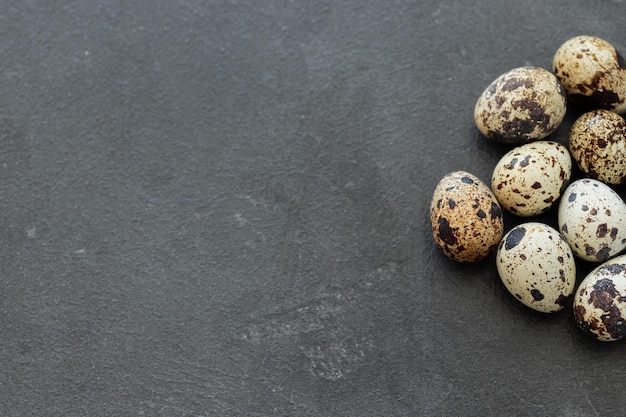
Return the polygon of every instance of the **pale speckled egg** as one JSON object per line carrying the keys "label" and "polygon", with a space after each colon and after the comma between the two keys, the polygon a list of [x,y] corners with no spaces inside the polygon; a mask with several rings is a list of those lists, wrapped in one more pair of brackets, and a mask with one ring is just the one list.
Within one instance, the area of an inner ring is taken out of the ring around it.
{"label": "pale speckled egg", "polygon": [[619,184],[626,181],[626,122],[620,115],[607,110],[599,109],[582,114],[573,124],[569,136],[569,149],[579,168],[590,177],[609,184]]}
{"label": "pale speckled egg", "polygon": [[513,149],[503,156],[495,166],[492,176],[492,190],[502,207],[513,214],[524,217],[533,216],[547,211],[558,199],[569,182],[572,166],[570,154],[565,146],[556,142],[548,141],[539,141],[523,145]]}
{"label": "pale speckled egg", "polygon": [[626,335],[626,256],[619,256],[599,266],[587,275],[580,284],[575,293],[573,307],[575,320],[583,331],[601,341],[613,341],[621,339]]}
{"label": "pale speckled egg", "polygon": [[513,69],[501,75],[486,88],[477,100],[474,110],[474,118],[477,127],[485,136],[496,141],[505,143],[518,144],[545,138],[556,130],[563,120],[566,112],[566,93],[558,79],[550,72],[542,68],[528,66]]}
{"label": "pale speckled egg", "polygon": [[445,175],[438,184],[433,194],[430,209],[430,217],[432,228],[432,234],[436,243],[443,251],[445,255],[457,261],[464,262],[475,262],[483,259],[497,248],[504,231],[502,211],[495,197],[485,183],[472,174],[462,171],[457,171]]}
{"label": "pale speckled egg", "polygon": [[538,311],[546,313],[557,312],[564,308],[570,296],[574,290],[576,277],[576,267],[574,257],[569,246],[556,229],[540,222],[530,222],[516,226],[505,235],[499,245],[496,258],[497,271],[507,290],[526,306]]}
{"label": "pale speckled egg", "polygon": [[618,53],[614,47],[607,41],[597,37],[584,35],[572,38],[563,43],[558,49],[553,59],[553,70],[556,76],[562,83],[571,101],[590,109],[606,109],[622,113],[626,112],[626,71]]}
{"label": "pale speckled egg", "polygon": [[584,260],[594,262],[603,262],[616,255],[626,247],[626,204],[618,194],[607,185],[599,181],[587,178],[572,182],[565,191],[560,201],[558,213],[558,221],[559,229],[564,238],[569,244],[574,254]]}

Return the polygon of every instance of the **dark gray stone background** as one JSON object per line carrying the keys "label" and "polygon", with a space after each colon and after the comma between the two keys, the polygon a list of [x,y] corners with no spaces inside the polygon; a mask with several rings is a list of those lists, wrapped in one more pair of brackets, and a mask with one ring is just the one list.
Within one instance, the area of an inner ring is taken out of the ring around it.
{"label": "dark gray stone background", "polygon": [[[473,106],[480,92],[502,72],[528,63],[549,69],[555,49],[570,37],[582,34],[601,36],[626,51],[625,2],[619,0],[441,2],[336,0],[200,1],[21,1],[0,2],[0,416],[415,416],[491,415],[568,416],[618,415],[624,408],[626,345],[596,343],[577,329],[570,310],[549,316],[531,312],[507,293],[497,275],[493,257],[479,264],[461,265],[446,259],[431,240],[428,215],[431,192],[446,172],[463,168],[488,181],[495,163],[509,148],[488,142],[473,125]],[[552,138],[564,143],[577,110],[570,110],[565,123]],[[507,216],[507,230],[520,221]],[[591,266],[580,265],[579,280]],[[554,222],[554,211],[542,219]]]}

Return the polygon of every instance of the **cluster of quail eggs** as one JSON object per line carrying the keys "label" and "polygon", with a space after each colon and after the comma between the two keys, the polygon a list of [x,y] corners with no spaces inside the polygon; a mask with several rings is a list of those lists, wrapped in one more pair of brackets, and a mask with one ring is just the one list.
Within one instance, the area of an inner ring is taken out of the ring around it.
{"label": "cluster of quail eggs", "polygon": [[[612,187],[626,182],[626,122],[620,114],[626,113],[626,66],[612,45],[596,36],[578,36],[563,43],[554,56],[552,70],[529,66],[513,69],[495,79],[478,98],[473,112],[477,128],[487,139],[514,147],[499,160],[492,172],[491,187],[469,172],[455,171],[444,176],[434,190],[430,211],[433,238],[446,256],[458,262],[478,262],[494,252],[498,275],[511,295],[529,308],[546,313],[559,312],[573,299],[573,316],[582,330],[601,341],[612,341],[626,337],[626,255],[619,256],[626,247],[626,203]],[[567,146],[547,139],[563,122],[569,101],[585,111],[571,126]],[[576,259],[599,264],[576,287]],[[529,219],[553,208],[558,207],[558,224],[553,226]],[[526,221],[505,232],[503,210]],[[573,160],[582,174],[582,178],[572,181]]]}

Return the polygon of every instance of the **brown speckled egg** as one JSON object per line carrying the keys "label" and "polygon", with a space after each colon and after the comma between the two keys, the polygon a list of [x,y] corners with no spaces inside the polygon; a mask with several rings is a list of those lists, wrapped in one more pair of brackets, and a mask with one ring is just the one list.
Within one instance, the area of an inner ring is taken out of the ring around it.
{"label": "brown speckled egg", "polygon": [[558,223],[561,234],[569,244],[574,254],[584,260],[592,262],[603,262],[619,254],[626,246],[626,204],[616,192],[606,184],[593,179],[586,178],[572,182],[564,192],[559,204],[558,215]]}
{"label": "brown speckled egg", "polygon": [[572,163],[570,155],[566,147],[558,143],[550,141],[539,141],[523,145],[513,149],[503,156],[495,166],[492,176],[492,190],[502,207],[513,214],[524,217],[533,216],[547,211],[559,198],[562,192],[568,184],[571,174]]}
{"label": "brown speckled egg", "polygon": [[503,221],[502,210],[495,197],[484,182],[472,174],[462,171],[456,171],[448,174],[442,178],[434,191],[430,208],[430,218],[434,240],[443,251],[445,255],[457,261],[464,262],[475,262],[483,259],[490,253],[495,250],[503,235]]}
{"label": "brown speckled egg", "polygon": [[626,71],[618,53],[610,43],[602,39],[591,36],[579,36],[568,40],[559,47],[553,59],[553,70],[556,76],[562,83],[571,101],[590,109],[607,109],[622,113],[626,112]]}
{"label": "brown speckled egg", "polygon": [[590,177],[609,184],[620,184],[626,180],[626,122],[620,115],[607,110],[599,109],[584,114],[577,119],[570,130],[569,139],[569,149],[579,168]]}
{"label": "brown speckled egg", "polygon": [[569,246],[555,229],[545,224],[537,222],[530,222],[516,226],[506,234],[499,245],[496,260],[498,273],[507,290],[526,306],[538,311],[548,313],[560,311],[564,306],[574,290],[576,277],[576,267],[574,257]]}
{"label": "brown speckled egg", "polygon": [[515,68],[500,76],[487,87],[477,100],[474,111],[474,118],[477,127],[485,136],[496,141],[505,143],[518,144],[545,138],[556,130],[561,123],[566,113],[566,95],[561,84],[553,74],[545,69],[530,66]]}
{"label": "brown speckled egg", "polygon": [[586,276],[580,284],[575,293],[573,307],[575,320],[584,332],[601,341],[613,341],[621,339],[626,335],[626,256],[619,256],[599,266]]}

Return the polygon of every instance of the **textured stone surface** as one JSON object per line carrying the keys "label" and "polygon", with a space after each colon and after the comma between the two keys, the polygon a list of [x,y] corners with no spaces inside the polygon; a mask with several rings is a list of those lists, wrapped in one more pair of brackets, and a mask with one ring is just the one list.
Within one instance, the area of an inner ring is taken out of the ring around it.
{"label": "textured stone surface", "polygon": [[[472,111],[477,97],[495,77],[512,68],[529,64],[549,68],[555,51],[563,41],[584,32],[601,36],[619,49],[624,48],[623,1],[551,3],[527,0],[514,2],[308,1],[17,1],[2,1],[0,8],[0,416],[323,416],[488,415],[579,416],[620,414],[623,408],[625,345],[596,343],[580,332],[568,308],[553,317],[534,314],[510,296],[498,279],[493,257],[479,264],[461,265],[442,256],[431,235],[427,209],[436,183],[446,172],[463,169],[487,181],[496,163],[509,148],[483,140],[474,125]],[[553,139],[565,143],[567,128],[560,128]],[[555,222],[552,210],[539,220]]]}

